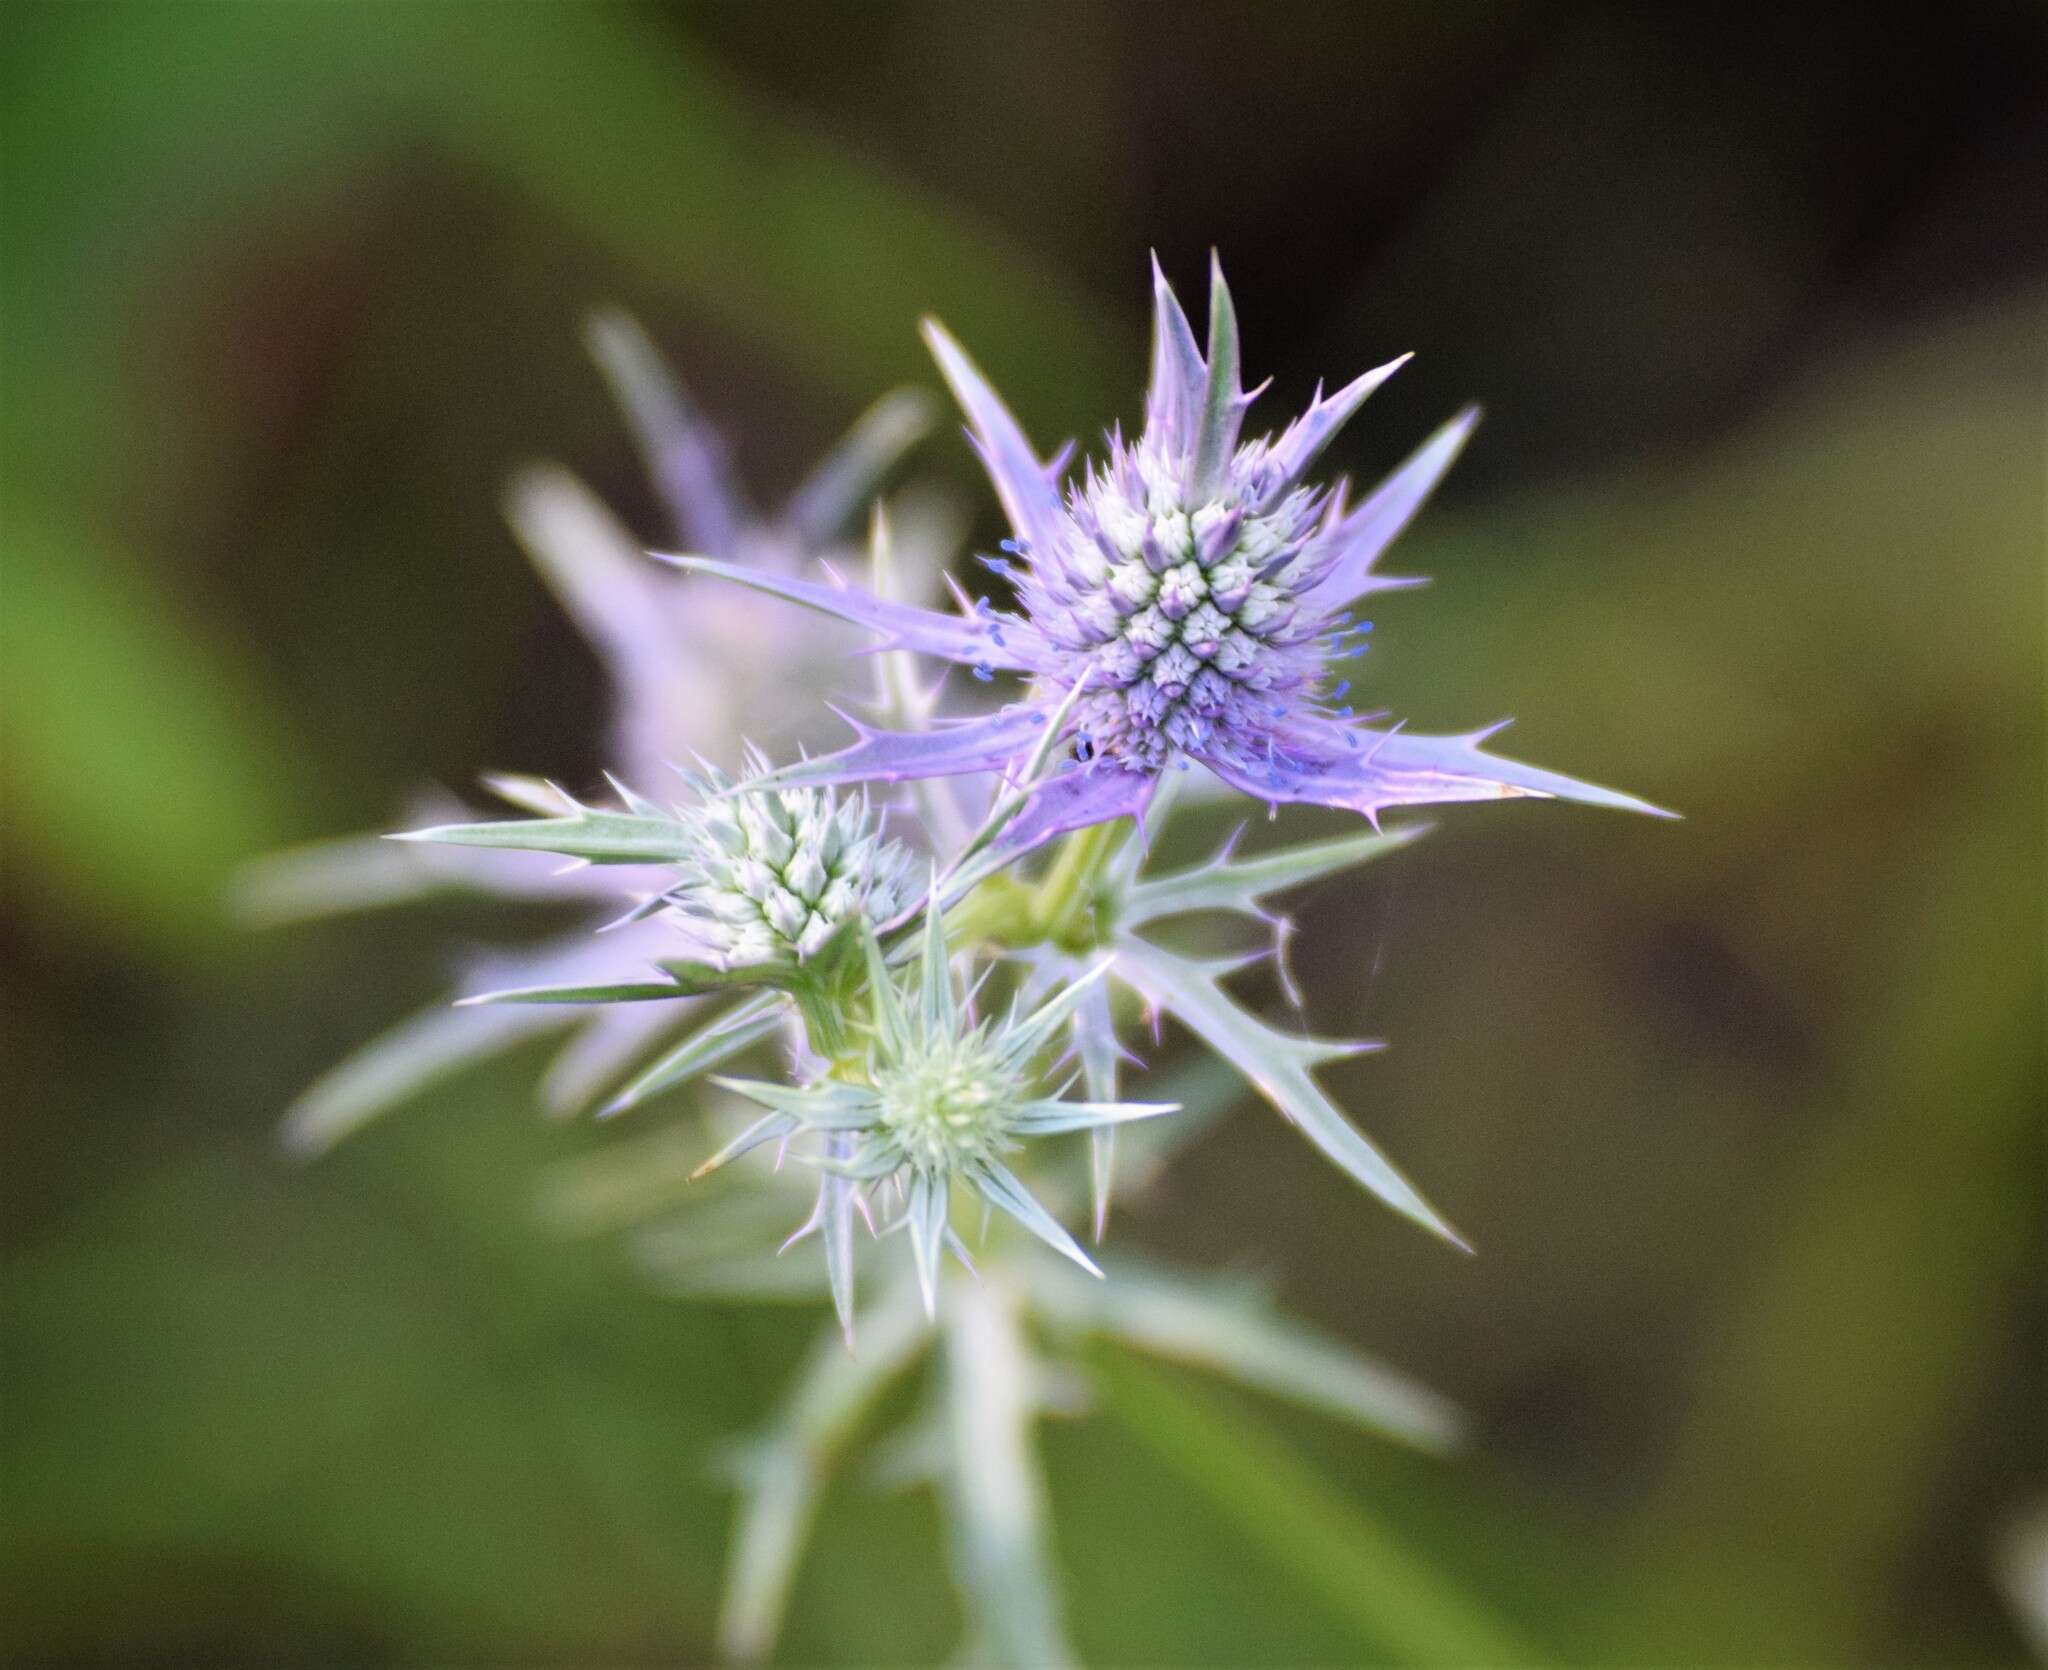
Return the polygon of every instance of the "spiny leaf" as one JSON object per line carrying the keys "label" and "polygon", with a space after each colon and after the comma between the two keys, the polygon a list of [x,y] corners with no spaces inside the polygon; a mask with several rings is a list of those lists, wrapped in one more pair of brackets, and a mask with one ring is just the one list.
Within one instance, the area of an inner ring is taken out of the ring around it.
{"label": "spiny leaf", "polygon": [[457,1000],[455,1008],[520,1004],[598,1004],[673,1000],[694,995],[694,989],[677,981],[654,983],[628,983],[521,987],[474,994]]}
{"label": "spiny leaf", "polygon": [[1398,1211],[1467,1252],[1471,1248],[1369,1140],[1355,1129],[1312,1079],[1314,1066],[1373,1046],[1310,1040],[1281,1033],[1242,1009],[1220,988],[1219,977],[1230,965],[1200,963],[1166,952],[1128,935],[1119,942],[1118,974],[1147,1000],[1177,1017],[1192,1033],[1231,1064],[1336,1164]]}
{"label": "spiny leaf", "polygon": [[919,1288],[927,1318],[935,1319],[938,1276],[948,1218],[949,1194],[947,1179],[918,1172],[912,1175],[903,1222],[910,1239]]}
{"label": "spiny leaf", "polygon": [[1020,1064],[1033,1056],[1070,1017],[1111,966],[1111,959],[1105,956],[1079,978],[1070,982],[1055,996],[1006,1032],[1003,1038],[1007,1059]]}
{"label": "spiny leaf", "polygon": [[437,826],[390,836],[394,840],[552,853],[597,864],[658,864],[683,862],[695,848],[695,838],[687,827],[675,819],[583,807],[567,816]]}
{"label": "spiny leaf", "polygon": [[1100,1269],[1065,1229],[1025,1188],[1013,1173],[996,1161],[988,1160],[973,1174],[972,1182],[983,1198],[1010,1216],[1034,1235],[1093,1275],[1101,1276]]}
{"label": "spiny leaf", "polygon": [[1164,916],[1203,910],[1254,911],[1263,898],[1387,855],[1427,832],[1429,825],[1421,824],[1379,833],[1367,832],[1239,858],[1228,848],[1206,863],[1134,884],[1119,905],[1120,920],[1134,926]]}
{"label": "spiny leaf", "polygon": [[1043,1100],[1023,1104],[1013,1115],[1011,1128],[1021,1134],[1052,1135],[1087,1129],[1091,1130],[1179,1112],[1179,1103],[1143,1103]]}
{"label": "spiny leaf", "polygon": [[1193,453],[1190,487],[1198,495],[1206,495],[1217,483],[1234,446],[1244,407],[1241,385],[1238,328],[1233,303],[1218,260],[1212,252],[1210,280],[1210,310],[1206,391]]}
{"label": "spiny leaf", "polygon": [[600,1111],[600,1118],[615,1115],[728,1059],[773,1034],[783,1022],[787,1002],[777,993],[769,992],[756,995],[719,1015],[688,1035],[626,1087]]}
{"label": "spiny leaf", "polygon": [[1111,1265],[1109,1281],[1083,1282],[1059,1265],[1043,1265],[1034,1275],[1033,1292],[1043,1306],[1071,1326],[1106,1333],[1152,1353],[1205,1367],[1252,1387],[1355,1422],[1422,1449],[1445,1450],[1459,1442],[1464,1424],[1462,1413],[1438,1395],[1345,1343],[1282,1314],[1241,1285],[1191,1281],[1120,1259]]}
{"label": "spiny leaf", "polygon": [[699,1179],[766,1143],[779,1140],[796,1132],[800,1127],[796,1117],[788,1113],[772,1112],[748,1127],[701,1164],[691,1174],[691,1181]]}
{"label": "spiny leaf", "polygon": [[792,1115],[807,1125],[823,1129],[852,1129],[865,1127],[875,1122],[877,1095],[870,1087],[832,1080],[801,1087],[765,1081],[715,1077],[713,1082],[766,1108]]}

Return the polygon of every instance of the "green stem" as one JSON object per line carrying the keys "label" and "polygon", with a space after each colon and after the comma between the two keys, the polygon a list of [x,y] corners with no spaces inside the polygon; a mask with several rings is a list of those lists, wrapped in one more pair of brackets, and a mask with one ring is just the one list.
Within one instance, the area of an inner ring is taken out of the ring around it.
{"label": "green stem", "polygon": [[980,1281],[949,1282],[945,1307],[944,1408],[953,1463],[944,1476],[944,1498],[957,1579],[975,1637],[969,1644],[975,1660],[1010,1670],[1058,1670],[1075,1662],[1062,1630],[1059,1595],[1050,1552],[1049,1506],[1035,1443],[1032,1388],[1037,1378],[1013,1294],[998,1269],[989,1269]]}
{"label": "green stem", "polygon": [[1065,838],[1051,868],[1038,887],[1032,908],[1034,923],[1044,939],[1074,949],[1093,941],[1089,930],[1101,874],[1130,830],[1124,819],[1090,825]]}
{"label": "green stem", "polygon": [[802,1017],[811,1051],[833,1063],[835,1069],[852,1054],[852,1038],[842,1006],[842,994],[833,988],[836,982],[806,982],[792,991]]}
{"label": "green stem", "polygon": [[991,943],[1012,948],[1035,943],[1035,892],[1008,874],[997,874],[974,886],[946,915],[945,930],[948,942],[956,946],[976,946]]}

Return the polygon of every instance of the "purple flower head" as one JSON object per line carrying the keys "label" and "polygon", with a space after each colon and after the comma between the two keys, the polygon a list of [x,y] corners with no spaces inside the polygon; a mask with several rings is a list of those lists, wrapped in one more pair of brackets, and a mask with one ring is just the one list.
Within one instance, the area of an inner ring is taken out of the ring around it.
{"label": "purple flower head", "polygon": [[964,352],[935,322],[925,332],[1015,531],[1002,556],[982,560],[1012,583],[1020,615],[983,608],[956,617],[871,599],[854,591],[687,558],[681,561],[869,626],[890,644],[966,664],[982,677],[1007,669],[1029,679],[1027,701],[989,717],[921,736],[862,728],[854,746],[778,774],[782,783],[890,780],[1009,768],[1036,743],[1035,727],[1079,686],[1062,735],[1071,763],[1039,789],[1004,838],[1019,849],[1075,827],[1143,811],[1161,772],[1184,758],[1201,763],[1233,787],[1270,803],[1304,801],[1348,808],[1375,820],[1383,807],[1516,796],[1554,796],[1653,813],[1638,799],[1485,753],[1485,733],[1427,737],[1354,719],[1332,665],[1357,652],[1357,604],[1373,592],[1412,583],[1375,574],[1375,563],[1457,455],[1478,417],[1475,409],[1454,418],[1362,502],[1304,479],[1320,453],[1367,396],[1405,363],[1405,355],[1324,396],[1278,434],[1243,442],[1240,428],[1254,398],[1241,387],[1236,317],[1219,266],[1212,265],[1207,356],[1155,262],[1155,335],[1144,429],[1134,445],[1115,432],[1104,455],[1062,488],[1066,453],[1043,464],[1011,414]]}

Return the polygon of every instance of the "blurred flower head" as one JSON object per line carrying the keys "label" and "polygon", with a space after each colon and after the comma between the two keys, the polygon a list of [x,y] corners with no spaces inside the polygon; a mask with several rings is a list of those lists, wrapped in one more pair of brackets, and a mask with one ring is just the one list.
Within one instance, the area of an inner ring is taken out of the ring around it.
{"label": "blurred flower head", "polygon": [[[689,583],[648,558],[645,546],[586,485],[561,466],[540,463],[516,472],[505,491],[506,517],[532,562],[599,656],[611,694],[609,762],[627,781],[654,782],[691,756],[733,760],[747,737],[774,746],[814,718],[820,699],[844,692],[849,672],[829,629],[792,631],[789,616],[734,588]],[[934,497],[913,495],[895,506],[890,575],[870,573],[841,535],[867,505],[879,481],[929,424],[928,400],[905,389],[878,400],[772,514],[756,510],[731,467],[727,450],[636,322],[615,309],[591,316],[586,341],[634,432],[670,531],[738,563],[785,575],[816,559],[847,563],[882,587],[915,598],[928,592],[956,533],[953,513]],[[576,1029],[542,1088],[548,1104],[565,1110],[586,1104],[676,1023],[666,1011],[624,1004],[575,1013],[540,1008],[430,1009],[375,1039],[307,1088],[287,1117],[287,1141],[301,1150],[327,1147],[443,1072],[546,1030]],[[238,901],[251,918],[274,924],[401,902],[448,887],[506,898],[612,905],[616,880],[537,861],[530,853],[391,843],[354,836],[272,855],[246,869]],[[575,984],[599,977],[622,956],[659,957],[665,925],[647,920],[623,925],[604,943],[580,932],[527,947],[467,954],[459,977],[463,992]],[[526,812],[560,816],[575,804],[548,783],[496,776],[489,786]],[[441,823],[470,815],[460,799],[438,789],[415,800],[408,823]]]}

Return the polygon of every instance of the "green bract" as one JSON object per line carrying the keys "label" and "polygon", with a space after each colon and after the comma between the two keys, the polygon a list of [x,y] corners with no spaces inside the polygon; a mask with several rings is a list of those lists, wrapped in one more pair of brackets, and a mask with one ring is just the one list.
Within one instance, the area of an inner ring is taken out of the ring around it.
{"label": "green bract", "polygon": [[[676,956],[657,960],[663,979],[635,984],[524,987],[480,994],[468,1002],[597,1002],[669,997],[731,984],[793,985],[800,969],[858,921],[887,922],[903,914],[918,897],[911,854],[880,835],[865,799],[812,790],[734,791],[722,772],[683,772],[691,796],[667,808],[615,780],[625,810],[602,810],[559,796],[572,809],[562,816],[432,827],[397,839],[555,853],[589,865],[661,865],[666,871],[622,921],[659,915],[677,930]],[[757,774],[767,762],[750,749],[749,768]]]}
{"label": "green bract", "polygon": [[[770,1111],[704,1169],[763,1143],[812,1134],[826,1140],[816,1162],[833,1180],[894,1190],[903,1207],[895,1223],[910,1239],[927,1312],[934,1312],[941,1250],[961,1245],[949,1226],[950,1193],[957,1182],[1093,1274],[1101,1272],[1065,1229],[1031,1194],[1003,1160],[1029,1137],[1105,1127],[1176,1111],[1178,1104],[1067,1100],[1037,1093],[1039,1059],[1105,971],[1106,960],[1040,1006],[1014,1005],[1002,1020],[976,1020],[956,985],[941,917],[928,910],[915,973],[892,971],[873,928],[862,929],[871,1013],[864,1053],[835,1062],[801,1087],[740,1078],[717,1081]],[[843,1256],[826,1235],[828,1266]],[[852,1288],[833,1268],[835,1292]],[[827,1228],[822,1201],[817,1226]]]}

